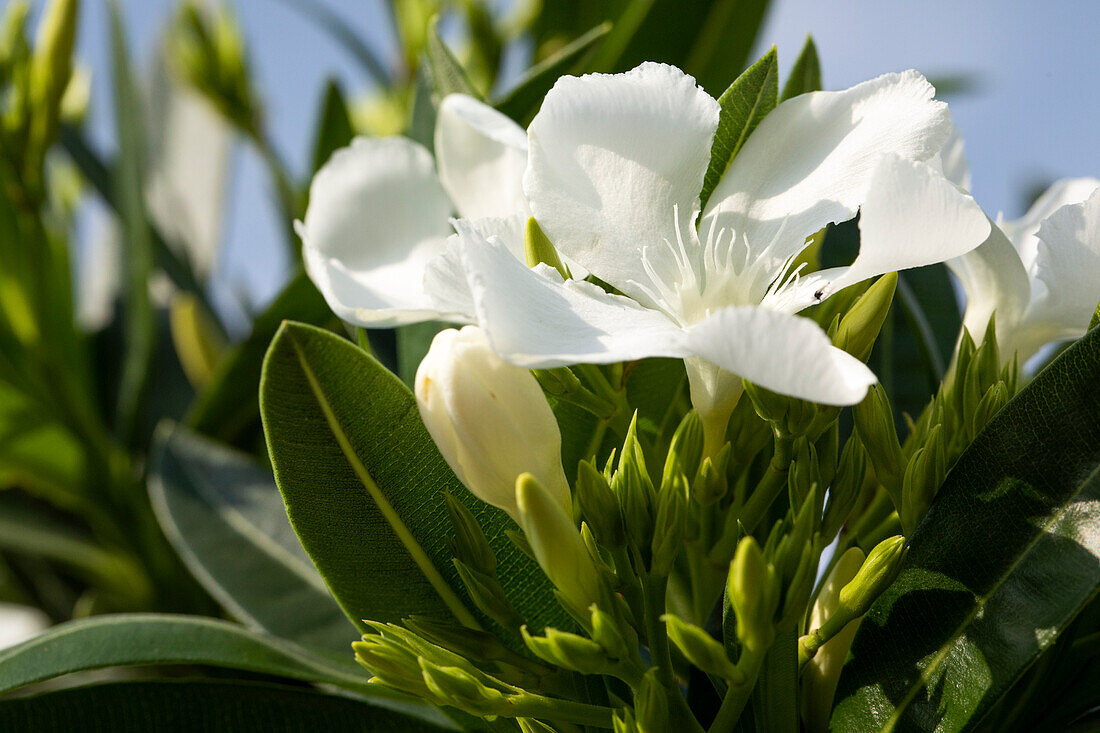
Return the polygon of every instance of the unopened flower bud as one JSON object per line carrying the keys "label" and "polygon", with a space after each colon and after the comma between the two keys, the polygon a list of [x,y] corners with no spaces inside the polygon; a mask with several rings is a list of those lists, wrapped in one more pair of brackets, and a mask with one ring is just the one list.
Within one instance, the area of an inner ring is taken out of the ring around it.
{"label": "unopened flower bud", "polygon": [[556,419],[535,379],[528,371],[503,362],[492,350],[481,330],[468,325],[460,330],[448,329],[436,335],[416,374],[415,391],[422,420],[445,459],[462,483],[480,499],[503,510],[518,521],[516,502],[516,477],[525,472],[534,475],[568,516],[572,516],[572,504],[567,482],[561,463],[561,437]]}
{"label": "unopened flower bud", "polygon": [[496,558],[481,527],[466,507],[448,492],[445,499],[454,532],[451,543],[454,556],[473,569],[488,575],[494,575],[497,565]]}
{"label": "unopened flower bud", "polygon": [[969,427],[969,436],[972,440],[1004,406],[1010,398],[1008,387],[1004,381],[999,381],[985,393],[974,412]]}
{"label": "unopened flower bud", "polygon": [[625,534],[618,501],[605,475],[599,471],[589,461],[581,461],[579,465],[576,486],[578,504],[582,515],[591,528],[598,541],[609,549],[617,549],[625,544]]}
{"label": "unopened flower bud", "polygon": [[881,384],[875,384],[869,389],[865,399],[853,407],[853,416],[856,429],[866,449],[869,460],[876,477],[890,495],[899,511],[901,506],[901,487],[906,463],[899,442],[889,401]]}
{"label": "unopened flower bud", "polygon": [[946,465],[945,448],[941,425],[936,424],[929,432],[924,446],[916,451],[911,458],[905,472],[902,491],[903,504],[899,513],[906,535],[911,534],[930,506],[946,475]]}
{"label": "unopened flower bud", "polygon": [[652,553],[651,572],[660,578],[666,576],[671,572],[672,564],[684,541],[686,522],[688,485],[683,475],[679,474],[671,479],[663,486],[658,501],[658,507],[651,549]]}
{"label": "unopened flower bud", "polygon": [[637,652],[637,636],[633,629],[627,624],[619,624],[613,616],[593,605],[590,610],[591,636],[604,650],[609,657],[615,660],[623,660]]}
{"label": "unopened flower bud", "polygon": [[595,641],[586,637],[552,628],[546,628],[541,636],[532,636],[524,626],[520,632],[528,649],[537,657],[551,664],[584,674],[606,674],[616,666],[617,660],[611,659],[601,645]]}
{"label": "unopened flower bud", "polygon": [[692,486],[692,497],[703,506],[708,506],[726,495],[729,489],[727,468],[731,454],[731,444],[727,443],[715,457],[709,456],[703,459]]}
{"label": "unopened flower bud", "polygon": [[[802,710],[803,720],[810,733],[825,733],[840,673],[858,627],[858,619],[851,620],[822,644],[816,645],[812,655],[802,651],[804,645],[800,639],[800,652],[810,657],[802,674]],[[836,563],[824,582],[811,611],[809,619],[809,628],[816,631],[822,627],[835,612],[838,605],[840,589],[853,579],[864,561],[864,554],[857,546],[847,550]]]}
{"label": "unopened flower bud", "polygon": [[421,658],[419,663],[424,681],[428,690],[436,699],[437,703],[455,707],[475,715],[487,715],[498,714],[504,701],[503,693],[487,686],[466,670],[456,667],[440,666]]}
{"label": "unopened flower bud", "polygon": [[702,419],[696,411],[692,410],[685,415],[673,436],[670,444],[663,471],[662,485],[680,473],[690,481],[696,476],[703,453],[704,443],[704,428]]}
{"label": "unopened flower bud", "polygon": [[730,660],[722,643],[710,636],[704,629],[686,622],[672,614],[665,614],[661,618],[666,624],[669,639],[683,654],[688,661],[706,674],[722,677],[737,684],[743,683],[745,677]]}
{"label": "unopened flower bud", "polygon": [[599,573],[571,518],[532,475],[524,473],[516,481],[515,492],[520,524],[540,566],[554,585],[573,607],[574,611],[582,613],[598,600],[600,592]]}
{"label": "unopened flower bud", "polygon": [[635,693],[634,705],[638,730],[644,733],[662,733],[669,730],[668,695],[662,683],[658,680],[656,668],[649,668]]}
{"label": "unopened flower bud", "polygon": [[564,280],[570,277],[569,271],[561,260],[555,248],[536,221],[535,217],[528,217],[524,233],[524,243],[526,262],[528,266],[532,268],[541,263],[554,267]]}
{"label": "unopened flower bud", "polygon": [[852,435],[848,440],[841,454],[838,464],[836,474],[829,488],[829,500],[822,520],[822,532],[825,537],[832,538],[839,532],[855,505],[864,481],[867,463],[866,452],[858,435]]}
{"label": "unopened flower bud", "polygon": [[454,565],[466,589],[477,608],[507,628],[516,628],[522,624],[522,618],[508,599],[496,577],[468,566],[462,560],[454,559]]}
{"label": "unopened flower bud", "polygon": [[771,645],[774,635],[773,618],[778,600],[774,569],[770,568],[756,540],[751,536],[745,536],[738,545],[729,572],[727,583],[728,597],[736,617],[736,634],[742,645],[755,653],[762,653]]}
{"label": "unopened flower bud", "polygon": [[872,550],[853,579],[841,589],[838,599],[837,614],[847,614],[847,621],[862,616],[894,580],[900,570],[906,551],[904,536],[898,535],[881,541]]}
{"label": "unopened flower bud", "polygon": [[859,297],[840,321],[834,341],[835,345],[860,360],[866,362],[889,311],[897,283],[898,277],[896,271],[882,276]]}
{"label": "unopened flower bud", "polygon": [[620,457],[618,468],[613,478],[612,485],[619,501],[626,534],[634,546],[647,555],[653,534],[655,491],[648,473],[640,443],[637,438],[637,415],[631,423]]}
{"label": "unopened flower bud", "polygon": [[52,0],[46,10],[39,26],[37,40],[31,63],[31,103],[33,108],[31,145],[44,151],[55,134],[60,114],[61,101],[72,75],[72,56],[76,33],[79,4],[77,0]]}
{"label": "unopened flower bud", "polygon": [[760,417],[772,424],[774,431],[792,437],[804,435],[813,423],[817,412],[817,406],[810,402],[771,391],[745,380],[744,385],[745,390]]}

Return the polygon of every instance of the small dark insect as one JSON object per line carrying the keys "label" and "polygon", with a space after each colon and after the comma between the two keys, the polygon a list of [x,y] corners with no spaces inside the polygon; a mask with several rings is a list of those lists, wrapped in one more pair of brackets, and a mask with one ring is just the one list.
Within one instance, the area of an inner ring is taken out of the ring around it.
{"label": "small dark insect", "polygon": [[824,292],[824,287],[821,288],[814,292],[814,298],[819,301],[822,299]]}

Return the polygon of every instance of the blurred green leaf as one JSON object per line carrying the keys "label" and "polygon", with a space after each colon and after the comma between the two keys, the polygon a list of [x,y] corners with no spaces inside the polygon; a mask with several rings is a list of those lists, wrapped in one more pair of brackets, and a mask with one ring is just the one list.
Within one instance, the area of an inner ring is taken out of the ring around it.
{"label": "blurred green leaf", "polygon": [[251,447],[248,439],[259,426],[259,407],[257,399],[261,366],[269,344],[283,321],[290,319],[317,325],[333,323],[334,317],[323,298],[306,274],[300,272],[254,321],[250,335],[222,359],[206,387],[190,409],[185,422],[192,429],[228,443]]}
{"label": "blurred green leaf", "polygon": [[355,134],[346,100],[337,81],[330,78],[326,83],[323,102],[315,133],[311,170],[315,174],[336,150],[349,144]]}
{"label": "blurred green leaf", "polygon": [[279,492],[269,471],[256,465],[252,460],[184,429],[165,425],[158,433],[149,488],[151,502],[166,536],[198,581],[237,621],[306,646],[318,646],[337,654],[345,653],[359,636],[330,595],[289,525]]}
{"label": "blurred green leaf", "polygon": [[899,578],[864,616],[840,681],[831,727],[847,731],[935,730],[948,731],[971,730],[1100,589],[1100,426],[1100,330],[1086,334],[1032,381],[987,426],[952,469],[925,518],[910,539],[910,548]]}
{"label": "blurred green leaf", "polygon": [[153,309],[149,294],[149,283],[153,265],[150,226],[144,198],[143,174],[145,138],[139,99],[129,58],[124,30],[117,3],[112,1],[110,5],[111,48],[114,88],[116,132],[119,146],[119,157],[115,184],[122,225],[124,252],[123,259],[127,272],[124,295],[126,324],[125,335],[126,356],[123,365],[117,411],[118,433],[128,442],[134,439],[149,384],[154,347],[155,331]]}
{"label": "blurred green leaf", "polygon": [[472,606],[452,561],[451,526],[444,500],[446,491],[462,502],[483,528],[498,561],[498,576],[506,594],[532,628],[570,626],[544,575],[504,534],[516,526],[503,512],[480,501],[462,486],[439,454],[420,419],[413,394],[391,373],[349,341],[307,325],[288,323],[280,329],[265,360],[260,404],[276,478],[292,524],[304,547],[349,618],[362,630],[364,619],[396,622],[414,613],[472,621]]}
{"label": "blurred green leaf", "polygon": [[537,111],[544,97],[560,76],[567,74],[581,67],[608,34],[611,27],[610,23],[603,23],[593,28],[552,55],[529,68],[509,91],[493,102],[494,106],[501,112],[522,124],[528,122]]}
{"label": "blurred green leaf", "polygon": [[774,45],[765,55],[733,82],[718,100],[720,107],[719,122],[712,145],[711,156],[700,196],[700,206],[705,208],[707,201],[734,158],[757,125],[776,106],[778,97],[778,69],[776,49]]}
{"label": "blurred green leaf", "polygon": [[203,731],[230,730],[245,733],[300,733],[304,731],[337,731],[349,733],[377,733],[383,731],[422,733],[456,729],[442,720],[429,722],[352,699],[295,688],[254,682],[176,680],[172,681],[115,682],[42,693],[31,697],[0,700],[0,728],[11,731],[82,731],[86,733],[146,733],[150,731]]}
{"label": "blurred green leaf", "polygon": [[437,98],[441,99],[452,93],[466,94],[480,100],[482,96],[473,85],[460,64],[444,43],[439,33],[437,17],[431,21],[428,30],[426,51],[433,89]]}

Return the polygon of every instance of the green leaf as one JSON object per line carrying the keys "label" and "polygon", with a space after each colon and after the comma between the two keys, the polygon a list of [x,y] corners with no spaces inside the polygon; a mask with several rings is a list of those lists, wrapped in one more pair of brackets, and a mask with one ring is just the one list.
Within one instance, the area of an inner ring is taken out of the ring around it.
{"label": "green leaf", "polygon": [[288,522],[282,500],[269,470],[258,466],[250,459],[182,428],[171,429],[167,426],[158,431],[149,488],[151,503],[165,533],[187,567],[209,593],[237,620],[264,632],[307,646],[321,647],[337,654],[345,654],[360,634],[350,625],[301,547]]}
{"label": "green leaf", "polygon": [[336,150],[349,144],[355,135],[347,103],[338,83],[335,79],[329,79],[326,84],[323,103],[315,134],[311,169],[315,174]]}
{"label": "green leaf", "polygon": [[610,23],[603,23],[591,29],[555,53],[528,69],[509,91],[493,103],[498,110],[522,124],[529,121],[537,111],[544,97],[558,79],[582,66],[587,58],[592,54],[611,29]]}
{"label": "green leaf", "polygon": [[278,685],[237,681],[164,680],[156,681],[106,683],[48,692],[25,698],[0,700],[0,729],[8,731],[81,731],[85,733],[146,733],[150,731],[230,731],[266,733],[303,733],[307,731],[330,731],[372,733],[391,731],[418,733],[456,729],[442,720],[432,722],[414,718],[355,699]]}
{"label": "green leaf", "polygon": [[709,3],[707,17],[700,23],[691,27],[695,29],[695,38],[684,64],[684,70],[693,75],[703,88],[714,93],[725,85],[734,71],[745,68],[768,8],[769,0],[719,0]]}
{"label": "green leaf", "polygon": [[718,100],[721,109],[718,126],[712,146],[710,160],[700,196],[700,206],[705,207],[709,197],[734,158],[757,125],[777,105],[778,91],[777,53],[774,45],[766,54],[732,83]]}
{"label": "green leaf", "polygon": [[909,553],[898,579],[865,616],[841,678],[831,727],[843,731],[967,730],[980,720],[1097,592],[1100,581],[1100,536],[1094,531],[1100,519],[1100,331],[1094,329],[1064,352],[992,420],[953,468],[929,512],[912,537]]}
{"label": "green leaf", "polygon": [[334,318],[326,302],[306,274],[300,272],[254,322],[249,336],[221,360],[205,389],[192,406],[184,422],[193,429],[228,443],[247,444],[246,437],[259,428],[259,407],[257,399],[262,362],[272,338],[284,320],[291,319],[320,326],[333,322]]}
{"label": "green leaf", "polygon": [[441,99],[452,93],[466,94],[479,100],[483,98],[470,81],[462,67],[441,39],[438,29],[438,16],[429,23],[427,38],[426,52],[433,90],[438,98]]}
{"label": "green leaf", "polygon": [[792,68],[789,76],[783,88],[779,101],[784,101],[800,94],[822,90],[822,85],[820,65],[816,47],[811,36],[808,35],[803,47]]}
{"label": "green leaf", "polygon": [[500,581],[511,601],[533,628],[569,625],[543,574],[503,533],[516,526],[504,513],[477,500],[460,484],[435,447],[421,421],[413,394],[391,373],[352,343],[317,328],[288,322],[279,330],[265,360],[261,389],[261,411],[276,478],[292,524],[306,550],[346,614],[362,630],[363,620],[398,621],[414,613],[473,621],[467,595],[453,564],[449,547],[452,530],[443,498],[446,491],[460,500],[480,523],[497,557]]}
{"label": "green leaf", "polygon": [[113,1],[110,5],[111,44],[115,103],[116,138],[119,143],[119,159],[114,183],[121,217],[124,247],[123,259],[127,268],[125,295],[125,356],[119,390],[117,421],[119,433],[128,441],[134,438],[152,370],[155,334],[154,314],[148,287],[153,264],[149,218],[145,206],[143,176],[145,135],[140,104],[129,59],[124,31],[117,4]]}
{"label": "green leaf", "polygon": [[353,661],[350,650],[345,658],[307,650],[290,642],[250,631],[234,623],[196,616],[161,614],[121,614],[100,616],[69,622],[53,627],[39,636],[0,652],[0,693],[74,672],[123,666],[195,664],[254,672],[307,682],[323,682],[374,695],[379,688],[368,685],[369,674]]}

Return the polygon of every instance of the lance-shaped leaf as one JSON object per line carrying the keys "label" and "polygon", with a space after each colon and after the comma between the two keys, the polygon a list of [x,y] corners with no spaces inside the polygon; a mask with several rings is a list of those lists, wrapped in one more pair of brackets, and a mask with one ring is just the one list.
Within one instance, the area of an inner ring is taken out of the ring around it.
{"label": "lance-shaped leaf", "polygon": [[151,503],[165,534],[189,569],[209,593],[236,619],[256,629],[308,646],[322,647],[336,654],[348,654],[352,643],[359,635],[332,598],[289,525],[281,498],[270,471],[255,464],[250,458],[199,436],[185,428],[166,426],[158,432],[153,471],[149,486]]}
{"label": "lance-shaped leaf", "polygon": [[807,36],[805,43],[791,70],[788,78],[783,88],[780,101],[784,101],[800,94],[822,90],[822,83],[820,65],[816,47],[811,36]]}
{"label": "lance-shaped leaf", "polygon": [[857,732],[908,730],[958,731],[972,729],[1100,588],[1100,429],[1100,330],[1093,330],[1068,349],[995,417],[953,468],[927,516],[911,538],[911,546],[901,575],[864,618],[840,681],[832,729]]}
{"label": "lance-shaped leaf", "polygon": [[700,196],[700,207],[705,208],[707,201],[731,162],[760,121],[776,106],[778,98],[778,80],[777,53],[774,47],[736,79],[717,100],[721,108],[718,127],[712,144],[710,160]]}
{"label": "lance-shaped leaf", "polygon": [[200,665],[251,672],[312,683],[329,683],[379,700],[385,705],[435,719],[439,715],[426,706],[410,701],[407,696],[369,684],[369,674],[353,661],[350,653],[344,657],[308,650],[288,641],[250,631],[234,623],[204,617],[164,614],[124,614],[100,616],[61,624],[34,638],[0,652],[0,693],[75,672],[125,666],[168,665]]}
{"label": "lance-shaped leaf", "polygon": [[465,94],[481,100],[482,96],[473,85],[461,65],[444,43],[438,31],[438,18],[433,18],[428,27],[426,54],[433,88],[436,94],[441,99],[452,93]]}
{"label": "lance-shaped leaf", "polygon": [[302,731],[311,730],[363,732],[400,730],[410,733],[424,733],[456,729],[452,725],[421,720],[357,700],[279,685],[237,681],[163,681],[117,682],[53,691],[29,697],[0,700],[0,729],[8,731],[82,731],[86,733],[144,733],[148,731],[188,730],[196,731],[229,730],[244,732]]}
{"label": "lance-shaped leaf", "polygon": [[363,630],[365,620],[396,622],[415,613],[440,618],[453,617],[469,624],[489,623],[474,610],[454,565],[449,543],[453,532],[443,497],[447,491],[463,503],[481,525],[498,560],[498,576],[509,599],[533,628],[570,625],[539,568],[504,535],[516,526],[504,513],[477,500],[458,481],[433,444],[420,419],[414,397],[402,383],[372,357],[342,338],[313,327],[288,322],[278,331],[265,361],[261,386],[261,411],[275,474],[291,523],[304,547],[348,617]]}

